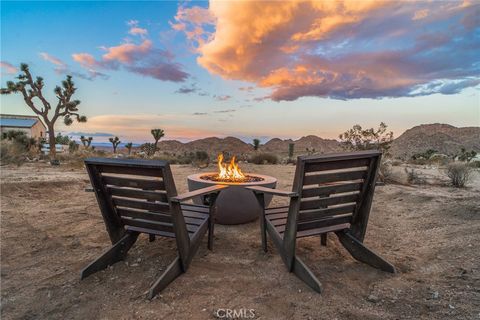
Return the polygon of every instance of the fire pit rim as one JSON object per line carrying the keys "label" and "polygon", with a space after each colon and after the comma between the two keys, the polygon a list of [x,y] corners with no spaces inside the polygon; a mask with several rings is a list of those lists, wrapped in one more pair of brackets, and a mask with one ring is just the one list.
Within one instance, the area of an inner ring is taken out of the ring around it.
{"label": "fire pit rim", "polygon": [[216,172],[203,172],[201,173],[193,174],[188,176],[187,179],[204,183],[215,185],[219,185],[242,186],[253,186],[257,185],[270,184],[278,181],[275,177],[266,175],[253,173],[243,173],[247,176],[255,176],[264,179],[260,181],[246,182],[237,182],[217,181],[202,179],[202,176],[219,174]]}

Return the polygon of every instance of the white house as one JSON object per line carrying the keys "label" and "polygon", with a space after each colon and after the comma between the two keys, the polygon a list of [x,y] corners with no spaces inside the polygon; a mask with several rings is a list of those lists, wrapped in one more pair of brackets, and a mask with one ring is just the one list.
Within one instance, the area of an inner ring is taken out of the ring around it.
{"label": "white house", "polygon": [[11,130],[22,131],[26,133],[28,137],[39,138],[46,138],[47,132],[47,128],[40,119],[36,116],[14,115],[0,114],[0,133],[6,132]]}

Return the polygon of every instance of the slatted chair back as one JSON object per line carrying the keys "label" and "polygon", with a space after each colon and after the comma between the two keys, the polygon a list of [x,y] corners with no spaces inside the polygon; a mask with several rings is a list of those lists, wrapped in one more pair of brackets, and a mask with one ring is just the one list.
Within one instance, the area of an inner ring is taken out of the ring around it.
{"label": "slatted chair back", "polygon": [[293,201],[289,210],[299,214],[289,214],[289,219],[296,219],[296,223],[288,223],[286,228],[296,226],[296,230],[285,231],[286,234],[296,233],[296,237],[301,237],[350,228],[352,232],[359,240],[363,240],[375,186],[376,177],[382,153],[378,151],[366,151],[362,152],[300,157],[298,159],[293,187],[293,191],[299,195],[298,201]]}
{"label": "slatted chair back", "polygon": [[121,159],[89,158],[85,162],[108,232],[113,243],[119,240],[126,230],[168,237],[175,237],[174,225],[172,219],[172,212],[169,199],[177,195],[176,189],[169,164],[163,161],[158,161],[131,159]]}

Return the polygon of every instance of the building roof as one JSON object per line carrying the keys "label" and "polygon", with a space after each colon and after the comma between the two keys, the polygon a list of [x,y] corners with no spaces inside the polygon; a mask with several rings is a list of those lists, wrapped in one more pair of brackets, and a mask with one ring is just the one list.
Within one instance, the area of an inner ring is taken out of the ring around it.
{"label": "building roof", "polygon": [[4,118],[0,118],[0,127],[9,127],[26,128],[30,128],[39,120],[37,119],[26,119]]}

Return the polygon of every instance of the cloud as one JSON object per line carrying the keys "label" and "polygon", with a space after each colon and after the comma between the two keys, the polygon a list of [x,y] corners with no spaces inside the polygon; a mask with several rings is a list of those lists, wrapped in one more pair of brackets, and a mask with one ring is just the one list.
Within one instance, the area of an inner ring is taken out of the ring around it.
{"label": "cloud", "polygon": [[185,86],[183,86],[176,91],[175,92],[175,93],[186,94],[193,93],[198,91],[198,88],[194,85],[193,85],[189,87]]}
{"label": "cloud", "polygon": [[[210,0],[209,9],[194,7],[188,9],[180,7],[177,13],[175,29],[185,32],[192,32],[197,30],[199,34],[185,36],[195,45],[199,64],[213,74],[219,75],[225,79],[247,81],[272,91],[267,98],[277,101],[292,100],[307,96],[324,97],[339,99],[402,97],[439,93],[458,92],[465,88],[475,86],[480,73],[480,40],[478,35],[480,31],[480,4],[476,2],[402,2],[366,0],[275,2]],[[442,85],[432,85],[429,90],[418,91],[420,87],[442,80]],[[204,12],[208,10],[208,18],[200,19],[193,12]]]}
{"label": "cloud", "polygon": [[191,115],[197,116],[201,116],[208,115],[208,113],[204,112],[196,112]]}
{"label": "cloud", "polygon": [[224,110],[219,110],[213,112],[215,113],[232,113],[237,111],[234,109],[226,109]]}
{"label": "cloud", "polygon": [[111,133],[99,132],[83,132],[79,131],[81,132],[71,132],[67,134],[70,136],[74,136],[99,137],[110,137],[115,135]]}
{"label": "cloud", "polygon": [[213,97],[218,101],[226,101],[232,98],[232,96],[228,95],[214,95]]}
{"label": "cloud", "polygon": [[215,23],[216,19],[210,10],[197,6],[193,7],[179,6],[176,16],[174,18],[175,22],[170,22],[172,29],[183,32],[191,44],[193,49],[196,50],[195,48],[202,45],[211,40],[212,32],[207,27]]}
{"label": "cloud", "polygon": [[102,73],[96,71],[92,69],[86,74],[70,70],[69,66],[64,62],[60,59],[48,53],[44,52],[40,52],[39,54],[42,59],[55,65],[54,70],[57,74],[67,74],[83,79],[92,81],[95,77],[100,77],[104,79],[108,79],[108,76]]}
{"label": "cloud", "polygon": [[[175,62],[172,54],[167,51],[155,48],[152,41],[146,38],[147,32],[139,32],[135,33],[143,36],[140,43],[129,42],[125,42],[115,46],[105,47],[100,47],[105,53],[97,60],[92,54],[86,53],[76,53],[72,54],[73,60],[77,62],[93,76],[103,75],[99,70],[117,70],[121,68],[133,73],[146,77],[148,77],[163,81],[179,82],[183,82],[189,77],[188,73],[182,70],[183,66]],[[137,27],[139,21],[131,20],[127,24],[131,27],[129,31],[131,34],[133,29]]]}
{"label": "cloud", "polygon": [[140,27],[137,25],[139,24],[138,20],[129,20],[127,23],[127,24],[130,28],[128,32],[129,34],[137,36],[136,35],[143,37],[144,37],[148,34],[148,30]]}
{"label": "cloud", "polygon": [[15,67],[15,66],[8,62],[4,61],[0,61],[0,67],[5,70],[6,73],[9,74],[16,74],[18,72],[18,68]]}

